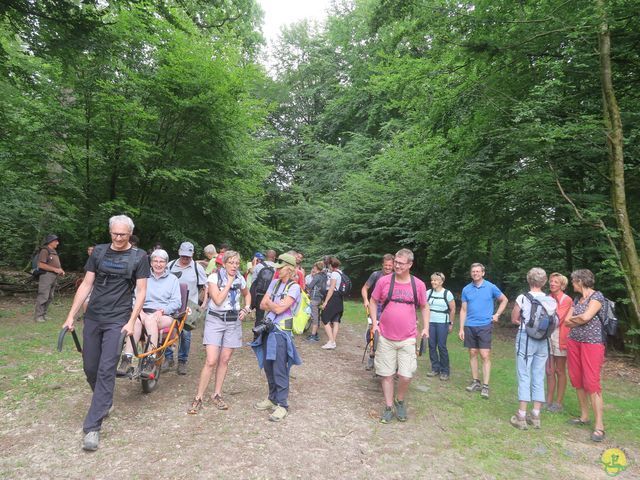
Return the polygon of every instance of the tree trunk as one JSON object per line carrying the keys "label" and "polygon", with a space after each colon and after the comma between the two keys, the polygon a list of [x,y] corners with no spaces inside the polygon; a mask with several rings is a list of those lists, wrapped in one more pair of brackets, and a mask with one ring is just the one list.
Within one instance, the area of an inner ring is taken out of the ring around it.
{"label": "tree trunk", "polygon": [[598,37],[603,100],[604,118],[609,158],[612,205],[620,237],[620,246],[625,283],[631,303],[630,314],[630,324],[637,329],[640,324],[640,264],[627,209],[625,185],[622,124],[612,79],[611,54],[611,38],[605,9],[604,0],[598,0],[598,6],[602,16],[601,27]]}

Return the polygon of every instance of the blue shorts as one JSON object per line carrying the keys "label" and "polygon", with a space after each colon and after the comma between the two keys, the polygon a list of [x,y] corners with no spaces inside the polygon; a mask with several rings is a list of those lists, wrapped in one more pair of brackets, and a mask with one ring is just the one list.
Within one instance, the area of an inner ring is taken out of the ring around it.
{"label": "blue shorts", "polygon": [[492,329],[493,325],[491,324],[475,327],[464,326],[464,348],[481,349],[491,349]]}

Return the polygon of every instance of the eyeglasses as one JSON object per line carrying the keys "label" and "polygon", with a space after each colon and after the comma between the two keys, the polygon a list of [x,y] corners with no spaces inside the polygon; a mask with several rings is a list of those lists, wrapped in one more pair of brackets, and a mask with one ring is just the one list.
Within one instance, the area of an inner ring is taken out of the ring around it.
{"label": "eyeglasses", "polygon": [[110,232],[110,235],[113,237],[117,237],[115,238],[122,237],[126,237],[132,235],[129,233],[122,233]]}
{"label": "eyeglasses", "polygon": [[403,267],[408,265],[412,262],[402,262],[395,260],[394,259],[394,264],[398,266],[403,266]]}
{"label": "eyeglasses", "polygon": [[154,258],[152,261],[152,263],[163,263],[163,264],[167,263],[167,261],[163,259],[158,258]]}
{"label": "eyeglasses", "polygon": [[239,261],[227,261],[226,263],[230,265],[237,266],[241,265]]}

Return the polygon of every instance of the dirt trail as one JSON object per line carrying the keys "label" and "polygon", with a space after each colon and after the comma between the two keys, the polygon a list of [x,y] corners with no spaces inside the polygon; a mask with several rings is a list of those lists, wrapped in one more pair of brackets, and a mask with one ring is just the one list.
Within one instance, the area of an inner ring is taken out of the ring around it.
{"label": "dirt trail", "polygon": [[[305,364],[294,368],[290,396],[290,415],[278,424],[267,421],[267,413],[254,410],[252,405],[266,396],[266,381],[257,366],[254,354],[247,346],[235,352],[231,362],[223,394],[231,409],[219,412],[208,402],[199,415],[188,416],[186,410],[194,394],[204,356],[200,346],[202,329],[194,331],[188,376],[178,376],[175,371],[162,374],[157,391],[144,395],[138,382],[118,379],[115,397],[116,410],[103,424],[100,449],[93,454],[81,451],[81,424],[91,397],[83,376],[79,355],[68,367],[70,380],[46,407],[35,411],[27,404],[3,416],[0,440],[0,469],[11,478],[131,478],[135,479],[182,478],[335,479],[486,478],[462,458],[451,458],[441,434],[443,426],[433,421],[434,415],[416,416],[410,406],[408,422],[379,425],[378,419],[382,398],[378,382],[361,365],[363,342],[361,333],[346,325],[342,330],[336,351],[322,351],[319,344],[309,344],[300,337],[295,340]],[[578,476],[586,478],[601,472],[588,465]],[[250,328],[245,328],[245,340],[249,340]]]}

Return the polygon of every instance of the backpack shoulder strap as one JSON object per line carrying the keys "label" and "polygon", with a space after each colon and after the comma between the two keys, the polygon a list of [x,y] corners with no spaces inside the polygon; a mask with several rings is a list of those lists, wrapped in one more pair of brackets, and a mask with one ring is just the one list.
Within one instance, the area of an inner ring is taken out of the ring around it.
{"label": "backpack shoulder strap", "polygon": [[110,244],[99,244],[94,247],[95,262],[96,276],[99,272],[99,268],[101,263],[105,256],[107,251],[108,251]]}
{"label": "backpack shoulder strap", "polygon": [[417,293],[417,289],[414,275],[410,275],[410,280],[413,293],[413,297],[415,308],[419,308],[419,302]]}
{"label": "backpack shoulder strap", "polygon": [[171,270],[174,265],[175,265],[176,261],[176,259],[175,259],[171,261],[170,261],[167,266],[167,269],[170,270]]}
{"label": "backpack shoulder strap", "polygon": [[130,253],[128,261],[127,271],[126,278],[133,281],[133,273],[138,263],[138,253],[139,249],[136,247],[132,247]]}
{"label": "backpack shoulder strap", "polygon": [[205,283],[201,283],[200,280],[200,276],[198,266],[199,268],[199,264],[193,260],[192,261],[194,266],[196,278],[196,283],[198,290],[203,286],[205,285]]}
{"label": "backpack shoulder strap", "polygon": [[395,285],[395,276],[396,276],[395,272],[394,272],[391,277],[388,293],[386,298],[381,307],[381,312],[383,311],[391,300],[392,298],[393,292]]}

